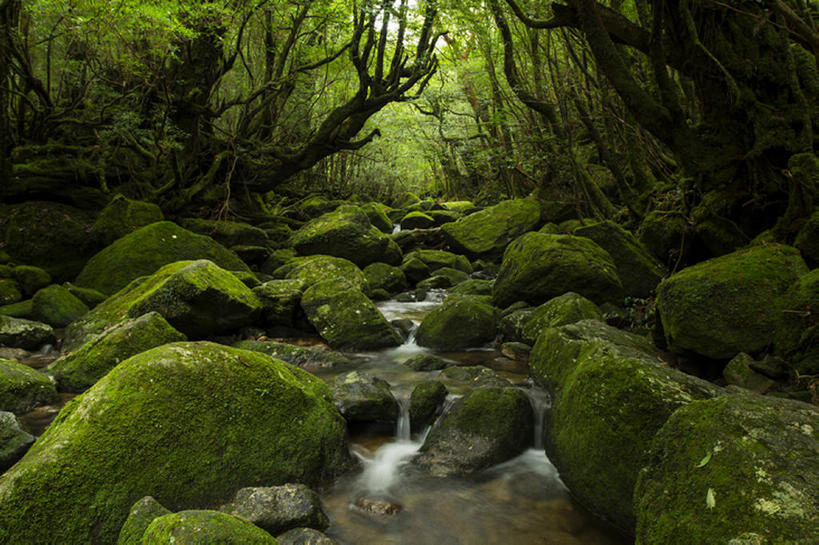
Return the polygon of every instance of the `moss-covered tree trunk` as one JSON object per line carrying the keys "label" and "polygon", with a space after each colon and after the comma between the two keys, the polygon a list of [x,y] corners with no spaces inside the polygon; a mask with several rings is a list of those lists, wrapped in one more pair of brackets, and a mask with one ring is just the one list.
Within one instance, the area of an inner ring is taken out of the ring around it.
{"label": "moss-covered tree trunk", "polygon": [[12,171],[10,154],[13,143],[11,132],[10,114],[11,110],[11,95],[10,90],[12,74],[11,69],[12,58],[11,47],[12,47],[11,34],[16,31],[19,20],[20,0],[0,0],[0,184],[5,183],[10,179]]}

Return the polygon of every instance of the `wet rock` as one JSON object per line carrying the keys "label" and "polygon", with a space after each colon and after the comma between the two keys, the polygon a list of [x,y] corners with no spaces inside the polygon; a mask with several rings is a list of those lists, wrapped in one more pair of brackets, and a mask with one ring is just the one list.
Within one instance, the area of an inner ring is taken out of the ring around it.
{"label": "wet rock", "polygon": [[535,228],[540,221],[540,206],[535,198],[503,201],[496,205],[464,217],[454,222],[445,224],[441,228],[448,243],[457,252],[476,257],[492,257],[501,255],[508,244],[522,234]]}
{"label": "wet rock", "polygon": [[472,267],[468,259],[462,255],[442,250],[420,249],[411,252],[405,256],[405,262],[411,259],[417,259],[426,265],[431,273],[443,268],[455,269],[468,274],[472,272]]}
{"label": "wet rock", "polygon": [[436,476],[463,475],[475,472],[518,455],[530,444],[533,435],[533,418],[531,406],[525,394],[518,389],[481,387],[458,400],[430,432],[414,463]]}
{"label": "wet rock", "polygon": [[171,512],[150,496],[146,496],[135,503],[131,508],[128,516],[120,531],[119,537],[117,541],[117,545],[141,545],[143,536],[145,531],[154,519],[166,515],[171,514]]}
{"label": "wet rock", "polygon": [[55,344],[56,340],[53,329],[49,325],[34,321],[8,316],[0,315],[0,345],[4,345],[12,348],[21,348],[27,350],[36,350],[46,344]]}
{"label": "wet rock", "polygon": [[382,289],[391,294],[400,292],[408,288],[407,280],[402,270],[398,267],[378,262],[369,265],[362,271],[367,280],[368,290],[373,291],[373,290]]}
{"label": "wet rock", "polygon": [[426,213],[418,211],[414,211],[404,215],[400,222],[402,230],[423,229],[428,229],[436,226],[436,221]]}
{"label": "wet rock", "polygon": [[26,456],[0,479],[3,508],[0,512],[0,543],[49,543],[55,538],[53,521],[60,520],[59,539],[64,545],[85,545],[94,539],[102,543],[114,543],[130,508],[148,490],[170,510],[216,504],[240,487],[262,482],[273,484],[300,482],[311,484],[340,471],[349,461],[345,439],[346,425],[331,402],[328,387],[315,376],[262,354],[205,342],[168,344],[144,352],[121,363],[85,393],[68,403]]}
{"label": "wet rock", "polygon": [[404,365],[415,371],[435,371],[444,369],[450,365],[448,361],[436,355],[423,353],[411,357],[404,361],[403,364]]}
{"label": "wet rock", "polygon": [[403,318],[397,319],[390,320],[390,324],[396,329],[401,336],[404,341],[408,339],[415,328],[415,324],[411,319],[407,318]]}
{"label": "wet rock", "polygon": [[529,307],[526,303],[521,302],[523,307],[515,310],[508,309],[503,311],[498,328],[503,340],[510,342],[524,341],[522,331],[524,325],[534,311],[534,307]]}
{"label": "wet rock", "polygon": [[533,305],[538,305],[572,290],[598,304],[606,302],[620,302],[622,298],[622,286],[613,260],[609,254],[590,239],[568,235],[550,235],[533,232],[516,239],[505,251],[501,268],[495,283],[493,296],[496,306],[504,307],[516,301],[523,300]]}
{"label": "wet rock", "polygon": [[29,448],[34,442],[36,438],[23,430],[20,426],[19,422],[13,413],[4,411],[0,411],[0,474],[11,467],[19,460],[20,460]]}
{"label": "wet rock", "polygon": [[658,289],[657,306],[668,346],[672,351],[680,353],[688,351],[713,359],[728,359],[741,352],[752,354],[773,343],[780,299],[807,268],[796,249],[776,244],[748,248],[686,268],[661,283]]}
{"label": "wet rock", "polygon": [[32,318],[36,320],[58,328],[62,328],[84,315],[89,309],[83,302],[64,287],[59,285],[51,285],[37,291],[32,298]]}
{"label": "wet rock", "polygon": [[165,219],[161,210],[157,204],[129,199],[120,194],[112,198],[108,205],[100,213],[90,231],[91,237],[102,246],[108,246],[116,240],[140,228]]}
{"label": "wet rock", "polygon": [[744,353],[740,353],[729,362],[723,371],[723,375],[728,385],[734,385],[762,394],[766,393],[776,385],[776,382],[765,376],[755,371],[752,367],[755,363],[752,357]]}
{"label": "wet rock", "polygon": [[360,497],[353,504],[353,508],[359,513],[372,518],[382,519],[387,517],[391,517],[400,513],[403,508],[400,504],[385,499]]}
{"label": "wet rock", "polygon": [[82,392],[94,384],[118,364],[130,357],[150,349],[167,343],[187,340],[185,336],[174,328],[157,312],[151,312],[134,319],[129,319],[112,326],[82,345],[53,362],[48,369],[58,382],[61,391]]}
{"label": "wet rock", "polygon": [[520,329],[520,335],[523,341],[533,345],[538,336],[543,329],[574,323],[585,319],[602,320],[603,316],[599,308],[593,302],[574,292],[569,292],[552,299],[536,308],[525,318]]}
{"label": "wet rock", "polygon": [[353,350],[368,350],[401,345],[401,338],[370,299],[359,289],[345,282],[332,280],[318,283],[307,289],[302,296],[301,305],[308,319],[327,343],[333,348]]}
{"label": "wet rock", "polygon": [[396,301],[401,302],[420,302],[426,300],[428,293],[426,289],[420,288],[410,291],[401,293],[396,296]]}
{"label": "wet rock", "polygon": [[456,295],[447,297],[443,304],[426,315],[418,329],[417,336],[417,341],[419,345],[433,348],[439,350],[455,350],[464,348],[481,346],[490,342],[495,338],[497,331],[498,310],[480,300],[476,296]]}
{"label": "wet rock", "polygon": [[209,237],[195,234],[171,222],[163,221],[143,227],[119,239],[92,257],[82,270],[74,283],[80,286],[93,288],[108,295],[112,294],[123,288],[136,278],[153,274],[162,267],[171,263],[187,260],[198,260],[207,259],[223,269],[249,272],[249,268],[235,254]]}
{"label": "wet rock", "polygon": [[58,397],[55,387],[46,375],[26,365],[6,359],[0,358],[0,411],[9,411],[16,414],[23,414],[38,406],[50,404]]}
{"label": "wet rock", "polygon": [[298,346],[281,342],[244,340],[234,343],[234,347],[263,353],[301,368],[309,370],[326,369],[353,366],[354,360],[340,353],[319,348]]}
{"label": "wet rock", "polygon": [[437,269],[431,277],[422,281],[417,284],[417,287],[427,289],[435,289],[448,288],[467,280],[468,276],[465,272],[447,267],[442,267],[444,268]]}
{"label": "wet rock", "polygon": [[340,545],[336,541],[327,536],[323,533],[311,528],[295,528],[277,536],[278,545]]}
{"label": "wet rock", "polygon": [[524,343],[516,342],[508,342],[502,344],[500,348],[501,354],[507,358],[516,361],[528,362],[532,347]]}
{"label": "wet rock", "polygon": [[223,507],[223,511],[247,520],[271,534],[276,535],[294,528],[308,527],[324,531],[329,525],[329,520],[321,507],[321,500],[317,493],[302,484],[286,484],[281,486],[271,487],[251,487],[238,490],[232,503]]}
{"label": "wet rock", "polygon": [[301,310],[300,303],[304,286],[303,281],[296,279],[292,280],[273,280],[256,287],[252,291],[262,303],[262,315],[265,325],[272,327],[278,326],[293,327],[296,323],[298,314]]}
{"label": "wet rock", "polygon": [[135,280],[125,288],[70,325],[66,330],[63,344],[64,350],[73,350],[107,328],[126,317],[135,318],[153,311],[163,316],[172,327],[193,339],[230,332],[252,323],[262,308],[262,304],[249,288],[232,274],[207,260],[182,261],[164,266],[151,276]]}
{"label": "wet rock", "polygon": [[635,490],[634,499],[637,516],[637,545],[661,543],[672,545],[711,543],[784,543],[806,545],[816,542],[817,516],[819,512],[819,412],[812,405],[748,393],[722,396],[690,403],[674,412],[656,435]]}
{"label": "wet rock", "polygon": [[449,292],[450,294],[473,295],[480,295],[484,296],[492,294],[492,288],[494,284],[494,280],[475,279],[466,280],[455,285]]}
{"label": "wet rock", "polygon": [[445,244],[443,234],[440,228],[402,230],[391,235],[391,237],[405,253],[417,249],[441,247]]}
{"label": "wet rock", "polygon": [[482,386],[486,386],[502,388],[513,386],[510,382],[498,375],[495,371],[484,366],[476,365],[478,366],[453,366],[443,370],[440,376],[442,380],[454,382],[461,386],[465,386],[469,388],[474,388]]}
{"label": "wet rock", "polygon": [[424,381],[415,386],[410,396],[409,414],[410,420],[411,430],[415,432],[422,430],[433,423],[434,419],[445,400],[448,394],[446,387],[440,382],[436,381]]}
{"label": "wet rock", "polygon": [[208,545],[212,544],[229,545],[277,545],[277,541],[268,533],[244,519],[216,511],[198,510],[189,510],[162,516],[155,519],[148,527],[143,536],[142,545],[165,545],[178,543],[188,545]]}
{"label": "wet rock", "polygon": [[349,423],[378,423],[393,424],[397,421],[399,413],[399,405],[392,393],[390,386],[385,380],[355,371],[352,371],[335,377],[329,384],[335,405]]}

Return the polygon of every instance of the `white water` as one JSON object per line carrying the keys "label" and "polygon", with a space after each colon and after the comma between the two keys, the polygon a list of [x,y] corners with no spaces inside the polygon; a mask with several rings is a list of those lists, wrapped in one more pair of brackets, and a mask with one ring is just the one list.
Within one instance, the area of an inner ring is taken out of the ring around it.
{"label": "white water", "polygon": [[401,231],[401,226],[399,223],[395,223],[397,224],[394,224],[392,234],[395,234]]}

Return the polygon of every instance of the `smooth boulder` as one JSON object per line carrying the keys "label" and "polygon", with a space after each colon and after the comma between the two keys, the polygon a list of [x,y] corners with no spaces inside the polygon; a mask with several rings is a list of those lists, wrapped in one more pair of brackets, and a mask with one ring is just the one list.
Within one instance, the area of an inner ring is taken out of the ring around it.
{"label": "smooth boulder", "polygon": [[397,421],[399,413],[399,405],[392,393],[389,383],[382,379],[356,371],[352,371],[335,377],[329,384],[336,407],[349,423],[380,423],[393,424]]}
{"label": "smooth boulder", "polygon": [[153,203],[129,199],[120,194],[112,198],[108,204],[100,213],[89,232],[93,239],[104,246],[109,245],[118,239],[140,228],[163,220],[164,216],[159,206]]}
{"label": "smooth boulder", "polygon": [[84,315],[89,310],[86,304],[64,287],[59,285],[51,285],[37,291],[32,298],[32,311],[31,315],[34,320],[45,323],[57,328],[62,328]]}
{"label": "smooth boulder", "polygon": [[497,331],[498,311],[477,296],[456,295],[447,297],[443,304],[425,316],[417,331],[417,341],[419,345],[443,351],[448,351],[485,345],[494,339]]}
{"label": "smooth boulder", "polygon": [[502,254],[507,245],[525,232],[535,229],[540,221],[541,211],[537,200],[533,198],[502,201],[498,204],[443,225],[441,229],[448,243],[456,252],[475,257],[496,257]]}
{"label": "smooth boulder", "polygon": [[0,315],[0,345],[28,350],[36,350],[47,344],[56,344],[56,339],[53,328],[49,325],[34,321],[20,318],[15,318],[10,316]]}
{"label": "smooth boulder", "polygon": [[128,516],[120,531],[119,536],[117,541],[117,545],[141,545],[143,536],[147,528],[154,519],[171,513],[171,511],[164,507],[151,496],[146,496],[136,502],[131,508]]}
{"label": "smooth boulder", "polygon": [[232,502],[221,510],[249,521],[273,535],[277,535],[294,528],[307,527],[323,530],[329,526],[329,521],[321,506],[321,500],[318,494],[303,484],[288,483],[280,486],[270,487],[249,487],[238,490]]}
{"label": "smooth boulder", "polygon": [[143,534],[142,545],[278,545],[278,541],[268,533],[243,518],[216,511],[204,510],[187,510],[155,518]]}
{"label": "smooth boulder", "polygon": [[8,359],[0,358],[0,411],[7,411],[17,414],[23,414],[38,406],[50,404],[57,399],[57,393],[55,387],[46,375],[26,365]]}
{"label": "smooth boulder", "polygon": [[552,327],[556,327],[588,319],[602,320],[603,316],[599,308],[593,302],[574,292],[569,292],[551,299],[539,306],[526,316],[520,329],[521,339],[532,346],[542,330]]}

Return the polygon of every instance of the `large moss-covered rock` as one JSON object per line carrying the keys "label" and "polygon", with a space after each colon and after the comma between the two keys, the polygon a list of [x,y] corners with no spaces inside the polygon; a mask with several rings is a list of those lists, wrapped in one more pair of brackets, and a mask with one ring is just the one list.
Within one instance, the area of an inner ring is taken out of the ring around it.
{"label": "large moss-covered rock", "polygon": [[158,517],[150,524],[143,535],[141,545],[278,545],[278,541],[265,531],[243,518],[216,511],[206,510],[189,510]]}
{"label": "large moss-covered rock", "polygon": [[195,234],[171,222],[162,221],[146,226],[119,239],[92,257],[77,278],[75,284],[93,288],[105,294],[112,294],[124,287],[132,280],[138,277],[152,274],[166,264],[184,260],[207,259],[227,270],[249,271],[248,267],[232,252],[208,237]]}
{"label": "large moss-covered rock", "polygon": [[223,511],[249,521],[273,535],[277,535],[291,529],[301,527],[310,527],[323,530],[329,526],[329,521],[321,506],[321,501],[318,494],[303,484],[288,483],[281,486],[269,487],[249,487],[238,490],[232,503],[224,507]]}
{"label": "large moss-covered rock", "polygon": [[13,268],[11,271],[12,276],[20,286],[24,295],[31,296],[40,289],[49,285],[52,283],[52,277],[47,271],[39,267],[27,265],[20,265]]}
{"label": "large moss-covered rock", "polygon": [[475,296],[456,295],[447,297],[443,304],[425,316],[417,332],[417,341],[419,345],[434,348],[438,350],[454,350],[465,348],[482,346],[493,340],[497,332],[498,310]]}
{"label": "large moss-covered rock", "polygon": [[401,230],[424,229],[432,228],[436,226],[436,222],[432,217],[425,213],[420,211],[411,211],[400,219]]}
{"label": "large moss-covered rock", "polygon": [[801,375],[819,375],[819,269],[815,269],[800,277],[789,289],[779,303],[780,310],[776,322],[774,344],[776,353],[790,362],[793,369]]}
{"label": "large moss-covered rock", "polygon": [[368,350],[400,345],[402,340],[399,335],[384,317],[372,301],[358,288],[337,280],[330,280],[315,284],[306,290],[302,297],[301,304],[309,320],[327,343],[334,348],[355,350]]}
{"label": "large moss-covered rock", "polygon": [[728,359],[740,352],[754,353],[772,343],[779,314],[779,300],[807,268],[798,251],[790,247],[779,244],[753,247],[706,261],[685,269],[662,282],[658,288],[657,306],[669,348],[677,353],[689,351],[714,359]]}
{"label": "large moss-covered rock", "polygon": [[388,211],[392,210],[385,205],[375,202],[361,204],[360,208],[367,216],[371,224],[385,234],[391,234],[393,230],[393,222],[388,215]]}
{"label": "large moss-covered rock", "polygon": [[654,355],[620,343],[629,341],[613,331],[608,333],[614,342],[605,338],[579,339],[566,335],[564,339],[549,332],[581,327],[591,329],[590,324],[581,322],[544,332],[537,341],[556,345],[540,364],[535,363],[535,350],[530,361],[536,383],[547,385],[553,393],[552,409],[548,416],[545,440],[547,454],[560,471],[561,478],[580,502],[627,533],[633,532],[635,518],[631,502],[638,471],[644,463],[653,436],[673,411],[694,400],[719,394],[718,388],[700,379],[666,367]]}
{"label": "large moss-covered rock", "polygon": [[22,429],[16,417],[13,413],[5,411],[0,411],[0,473],[11,467],[20,459],[34,442],[36,438]]}
{"label": "large moss-covered rock", "polygon": [[14,206],[0,214],[0,241],[4,242],[3,248],[16,262],[43,268],[58,282],[73,279],[96,249],[89,233],[94,220],[91,214],[73,207],[53,202],[37,202],[31,201]]}
{"label": "large moss-covered rock", "polygon": [[118,193],[100,213],[92,227],[90,233],[94,240],[103,246],[107,246],[116,240],[140,228],[165,219],[161,210],[157,204],[129,199]]}
{"label": "large moss-covered rock", "polygon": [[329,384],[333,397],[336,406],[349,423],[380,423],[393,424],[397,421],[399,413],[399,405],[392,393],[389,383],[382,379],[355,371],[336,376]]}
{"label": "large moss-covered rock", "polygon": [[531,443],[533,435],[533,415],[531,405],[526,395],[518,389],[506,388],[481,387],[476,389],[457,401],[430,432],[421,448],[421,454],[413,462],[438,476],[461,475],[472,473],[509,459],[523,452]]}
{"label": "large moss-covered rock", "polygon": [[73,545],[114,543],[132,504],[147,494],[172,510],[217,505],[227,500],[239,488],[263,483],[271,485],[293,482],[313,483],[338,469],[347,459],[344,421],[333,406],[326,385],[312,375],[259,353],[204,342],[168,344],[139,354],[120,364],[89,390],[68,403],[26,456],[0,478],[0,542]]}
{"label": "large moss-covered rock", "polygon": [[556,327],[588,319],[593,320],[602,320],[603,316],[599,308],[593,302],[574,292],[569,292],[551,299],[528,314],[520,329],[522,340],[531,345],[535,343],[541,331],[547,328]]}
{"label": "large moss-covered rock", "polygon": [[372,263],[363,269],[363,273],[367,280],[367,288],[369,292],[381,289],[391,294],[397,293],[406,290],[408,286],[406,277],[403,271],[398,267],[392,266],[385,263]]}
{"label": "large moss-covered rock", "polygon": [[449,292],[450,294],[473,295],[491,296],[494,283],[494,280],[485,280],[476,278],[466,280],[455,285]]}
{"label": "large moss-covered rock", "polygon": [[300,307],[300,302],[304,285],[303,281],[296,279],[288,280],[273,280],[256,287],[252,291],[260,300],[263,306],[262,316],[266,325],[291,327],[295,325]]}
{"label": "large moss-covered rock", "polygon": [[0,411],[7,411],[17,414],[21,414],[29,411],[38,406],[49,404],[57,398],[57,393],[55,387],[46,375],[26,365],[8,359],[0,358]]}
{"label": "large moss-covered rock", "polygon": [[794,246],[801,251],[803,256],[808,263],[813,267],[819,266],[819,210],[817,210],[807,220],[800,229],[794,242]]}
{"label": "large moss-covered rock", "polygon": [[71,352],[54,361],[48,368],[59,384],[61,391],[81,392],[90,387],[121,362],[134,355],[163,344],[187,340],[184,335],[175,329],[157,312],[150,312],[137,318],[125,320],[107,329],[100,334]]}
{"label": "large moss-covered rock", "polygon": [[119,536],[117,541],[117,545],[141,545],[143,536],[145,531],[154,519],[166,515],[171,514],[171,511],[164,507],[151,496],[146,496],[135,503],[131,508],[128,516],[120,531]]}
{"label": "large moss-covered rock", "polygon": [[8,278],[0,279],[0,306],[3,306],[20,302],[23,298],[22,292],[19,285],[15,280]]}
{"label": "large moss-covered rock", "polygon": [[49,325],[34,321],[4,315],[0,315],[0,345],[28,350],[36,350],[46,344],[53,344],[57,341],[53,330]]}
{"label": "large moss-covered rock", "polygon": [[228,248],[236,246],[249,246],[266,247],[270,245],[269,237],[264,230],[242,222],[209,220],[198,218],[188,218],[181,221],[183,227],[197,234],[208,236],[220,244]]}
{"label": "large moss-covered rock", "polygon": [[663,267],[633,235],[612,221],[609,220],[584,226],[575,231],[574,235],[588,238],[592,240],[609,253],[614,262],[623,287],[623,294],[630,297],[647,298],[652,295],[657,285],[665,274]]}
{"label": "large moss-covered rock", "polygon": [[739,394],[694,402],[675,411],[656,435],[646,467],[642,471],[633,497],[637,514],[637,544],[699,545],[705,543],[758,543],[808,545],[816,543],[819,524],[819,414],[815,407],[797,402],[750,394]]}
{"label": "large moss-covered rock", "polygon": [[348,367],[354,365],[354,360],[338,352],[314,347],[306,347],[273,341],[242,340],[233,345],[238,348],[261,352],[301,368],[309,370],[344,367]]}
{"label": "large moss-covered rock", "polygon": [[681,257],[687,253],[693,239],[693,232],[683,214],[675,211],[657,211],[651,212],[645,216],[638,230],[639,241],[643,244],[654,257],[667,266],[674,266]]}
{"label": "large moss-covered rock", "polygon": [[303,255],[322,254],[345,258],[362,267],[374,262],[383,262],[397,266],[401,261],[402,254],[400,248],[391,238],[372,226],[366,214],[356,206],[343,206],[335,211],[321,216],[307,223],[294,234],[291,240],[293,247]]}
{"label": "large moss-covered rock", "polygon": [[495,257],[501,255],[508,244],[522,234],[535,228],[540,221],[540,207],[536,199],[529,198],[506,201],[462,218],[454,222],[443,225],[441,229],[450,246],[457,252],[477,257]]}
{"label": "large moss-covered rock", "polygon": [[89,309],[85,304],[65,287],[55,284],[41,289],[35,293],[32,299],[32,318],[36,320],[58,328],[64,327],[84,315]]}
{"label": "large moss-covered rock", "polygon": [[318,255],[295,259],[277,271],[274,276],[290,279],[301,280],[306,288],[320,282],[333,279],[346,282],[363,290],[367,284],[367,280],[361,269],[349,260],[337,257]]}
{"label": "large moss-covered rock", "polygon": [[431,424],[439,410],[443,405],[449,392],[441,382],[433,380],[429,380],[417,384],[413,389],[410,396],[409,405],[409,414],[411,430],[416,431],[422,430]]}
{"label": "large moss-covered rock", "polygon": [[467,280],[469,276],[465,272],[447,267],[443,267],[435,271],[432,276],[417,283],[416,287],[427,290],[432,289],[441,289],[451,287]]}
{"label": "large moss-covered rock", "polygon": [[107,328],[127,317],[135,318],[152,311],[158,312],[175,328],[191,338],[198,338],[228,332],[250,324],[262,308],[262,304],[252,291],[232,274],[205,260],[192,261],[182,261],[164,266],[153,275],[135,280],[80,319],[72,323],[66,330],[63,344],[64,350],[73,350]]}
{"label": "large moss-covered rock", "polygon": [[598,304],[606,302],[620,303],[622,298],[622,285],[617,273],[617,269],[611,256],[590,239],[568,235],[554,235],[532,232],[524,235],[510,244],[504,253],[502,265],[495,283],[493,297],[496,305],[502,308],[521,300],[537,305],[570,291],[576,292]]}

